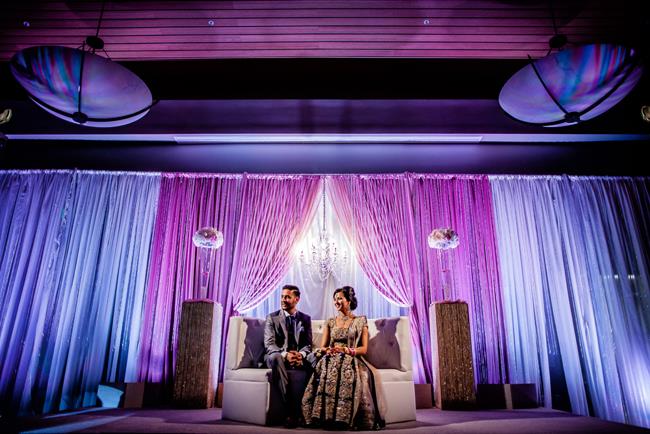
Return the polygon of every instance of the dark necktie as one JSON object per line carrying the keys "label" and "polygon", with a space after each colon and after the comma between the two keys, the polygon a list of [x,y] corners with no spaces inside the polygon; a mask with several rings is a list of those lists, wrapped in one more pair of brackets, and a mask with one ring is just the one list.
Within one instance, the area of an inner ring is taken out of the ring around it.
{"label": "dark necktie", "polygon": [[297,348],[295,336],[295,317],[290,315],[288,316],[287,317],[287,322],[288,340],[287,349],[288,351],[297,350]]}

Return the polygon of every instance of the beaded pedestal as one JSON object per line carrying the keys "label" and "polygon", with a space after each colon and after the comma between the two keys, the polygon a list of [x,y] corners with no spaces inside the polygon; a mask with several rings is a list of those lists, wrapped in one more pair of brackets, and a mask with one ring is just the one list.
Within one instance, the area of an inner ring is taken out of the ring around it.
{"label": "beaded pedestal", "polygon": [[474,384],[474,377],[468,307],[467,302],[440,302],[430,305],[431,334],[433,357],[434,396],[436,408],[444,409],[467,409],[474,408],[476,404],[476,396]]}
{"label": "beaded pedestal", "polygon": [[175,407],[190,408],[208,408],[213,407],[217,388],[218,374],[218,366],[220,351],[221,322],[222,310],[221,305],[208,300],[187,300],[183,302],[176,358],[173,399]]}

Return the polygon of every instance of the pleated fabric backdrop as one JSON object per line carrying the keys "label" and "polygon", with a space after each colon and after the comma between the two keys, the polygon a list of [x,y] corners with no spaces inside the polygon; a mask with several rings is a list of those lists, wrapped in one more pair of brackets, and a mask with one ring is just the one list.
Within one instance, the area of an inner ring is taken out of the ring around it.
{"label": "pleated fabric backdrop", "polygon": [[551,407],[558,376],[564,380],[573,413],[589,415],[591,406],[595,415],[601,418],[648,427],[650,423],[650,292],[649,281],[650,199],[648,179],[569,177],[496,177],[491,177],[502,274],[510,373],[512,382],[532,382],[537,384],[543,404]]}
{"label": "pleated fabric backdrop", "polygon": [[[543,406],[557,405],[566,394],[572,412],[650,427],[650,344],[650,296],[648,277],[650,203],[647,178],[503,177],[404,174],[330,176],[332,202],[349,246],[368,280],[389,300],[401,304],[409,315],[422,319],[429,303],[442,299],[440,265],[436,253],[426,246],[426,235],[436,227],[452,226],[461,236],[461,245],[450,253],[451,287],[449,297],[465,299],[469,302],[477,382],[536,382]],[[226,317],[258,306],[280,286],[295,257],[297,245],[313,220],[323,179],[319,176],[184,174],[57,171],[0,171],[0,401],[3,412],[23,414],[49,412],[94,405],[99,382],[147,380],[170,384],[180,303],[197,295],[196,253],[190,236],[202,225],[217,226],[225,235],[224,245],[217,253],[207,296],[227,307]],[[421,381],[431,379],[428,328],[419,327],[413,341]],[[393,311],[373,302],[366,305],[368,317]],[[402,233],[412,244],[399,247],[386,241]],[[391,281],[409,282],[398,289]]]}
{"label": "pleated fabric backdrop", "polygon": [[0,177],[0,397],[3,409],[21,414],[48,412],[95,405],[98,382],[133,378],[135,373],[145,284],[149,267],[149,255],[159,192],[160,174],[142,174],[91,172],[2,172]]}

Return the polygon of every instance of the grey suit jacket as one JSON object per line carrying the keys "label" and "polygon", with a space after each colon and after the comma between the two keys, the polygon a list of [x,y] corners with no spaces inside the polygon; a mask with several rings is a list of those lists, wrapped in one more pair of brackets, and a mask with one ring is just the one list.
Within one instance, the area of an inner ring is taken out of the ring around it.
{"label": "grey suit jacket", "polygon": [[[267,357],[275,353],[281,353],[287,351],[288,345],[288,334],[285,316],[282,310],[279,310],[270,314],[266,318],[264,337],[264,344]],[[299,352],[303,352],[307,355],[311,354],[312,338],[312,334],[311,319],[309,315],[298,311],[296,317],[294,336],[296,339],[296,344]]]}

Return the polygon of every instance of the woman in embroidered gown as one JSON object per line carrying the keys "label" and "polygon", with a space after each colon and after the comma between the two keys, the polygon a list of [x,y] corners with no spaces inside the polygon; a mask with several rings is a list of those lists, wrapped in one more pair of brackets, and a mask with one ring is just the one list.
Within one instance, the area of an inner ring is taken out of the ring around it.
{"label": "woman in embroidered gown", "polygon": [[319,426],[336,429],[379,429],[384,427],[384,422],[380,414],[373,373],[362,357],[366,354],[368,346],[368,329],[366,316],[356,316],[351,312],[358,306],[353,287],[346,286],[336,290],[334,294],[334,303],[338,313],[337,317],[329,319],[324,327],[321,345],[315,352],[318,361],[313,374],[308,384],[302,400],[302,409],[305,422],[309,426]]}

